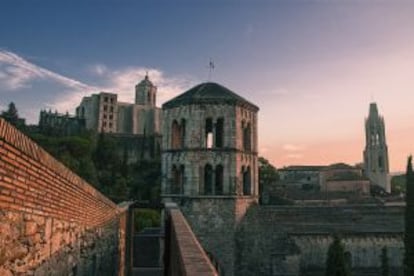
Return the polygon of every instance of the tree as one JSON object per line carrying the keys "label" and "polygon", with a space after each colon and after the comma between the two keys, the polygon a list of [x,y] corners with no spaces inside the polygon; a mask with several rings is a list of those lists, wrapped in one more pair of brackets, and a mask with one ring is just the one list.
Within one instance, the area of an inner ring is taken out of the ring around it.
{"label": "tree", "polygon": [[272,184],[279,180],[279,176],[277,171],[275,167],[266,159],[262,157],[258,158],[259,163],[258,168],[259,166],[259,183],[260,199],[261,201],[264,194],[268,194],[270,189],[271,189]]}
{"label": "tree", "polygon": [[404,235],[405,254],[404,263],[405,267],[404,271],[406,276],[414,275],[414,174],[412,164],[412,156],[409,156],[407,164],[406,177],[406,199],[405,222],[405,237]]}
{"label": "tree", "polygon": [[335,235],[334,239],[329,248],[326,263],[326,271],[325,275],[328,276],[351,276],[349,267],[347,264],[345,258],[345,254],[343,245],[341,242],[339,237]]}
{"label": "tree", "polygon": [[7,121],[13,125],[19,128],[23,127],[25,123],[24,120],[24,119],[19,118],[17,109],[14,103],[12,102],[10,102],[7,111],[2,111],[1,116],[2,117]]}
{"label": "tree", "polygon": [[389,276],[389,272],[388,255],[387,248],[385,245],[382,249],[381,254],[381,275],[384,276]]}

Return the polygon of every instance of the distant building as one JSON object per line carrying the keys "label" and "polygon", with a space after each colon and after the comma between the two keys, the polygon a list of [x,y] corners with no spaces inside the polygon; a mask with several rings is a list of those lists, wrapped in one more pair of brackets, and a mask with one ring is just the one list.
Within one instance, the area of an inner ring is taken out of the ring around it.
{"label": "distant building", "polygon": [[338,164],[333,164],[326,167],[321,171],[321,191],[330,192],[349,192],[366,195],[370,193],[370,181],[363,174],[362,169],[356,166],[351,166],[347,164],[343,163],[336,163]]}
{"label": "distant building", "polygon": [[156,106],[156,96],[157,88],[152,83],[146,75],[144,79],[135,87],[135,103],[126,103],[118,101],[118,95],[114,93],[102,92],[98,94],[92,94],[91,96],[83,98],[81,103],[76,109],[76,116],[85,120],[86,128],[99,132],[119,134],[146,135],[156,135],[161,133],[161,109]]}
{"label": "distant building", "polygon": [[280,177],[280,181],[279,185],[283,185],[289,188],[295,188],[305,190],[318,190],[322,192],[348,192],[360,194],[369,194],[370,190],[370,181],[364,176],[361,168],[356,166],[351,166],[344,163],[337,163],[326,166],[306,166],[302,165],[298,166],[289,166],[278,170]]}
{"label": "distant building", "polygon": [[77,117],[76,116],[72,116],[67,113],[66,114],[58,113],[57,111],[53,112],[51,110],[47,111],[43,109],[40,113],[39,124],[39,131],[44,134],[49,135],[60,136],[64,136],[77,135],[85,131],[85,120]]}
{"label": "distant building", "polygon": [[301,188],[318,189],[321,185],[321,170],[325,168],[325,166],[301,165],[293,166],[284,167],[278,170],[280,178],[281,183],[287,186]]}
{"label": "distant building", "polygon": [[383,117],[379,115],[376,103],[370,103],[369,114],[365,121],[366,143],[365,149],[363,153],[364,159],[364,167],[365,175],[370,179],[371,183],[384,189],[386,192],[390,193],[391,189],[389,171],[388,149],[387,147],[385,133],[385,126]]}

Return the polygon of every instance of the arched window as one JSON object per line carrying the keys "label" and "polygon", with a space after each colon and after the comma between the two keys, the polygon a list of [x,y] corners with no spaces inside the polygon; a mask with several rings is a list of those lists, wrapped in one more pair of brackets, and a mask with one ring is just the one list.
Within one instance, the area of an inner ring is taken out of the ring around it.
{"label": "arched window", "polygon": [[181,119],[180,132],[181,136],[180,134],[181,144],[181,148],[184,148],[185,144],[186,127],[186,121],[185,119]]}
{"label": "arched window", "polygon": [[172,124],[171,133],[171,145],[172,149],[176,149],[180,148],[181,144],[181,136],[180,127],[177,121],[175,119]]}
{"label": "arched window", "polygon": [[223,167],[222,165],[218,165],[216,166],[215,175],[215,194],[218,195],[222,195],[223,193]]}
{"label": "arched window", "polygon": [[251,195],[251,174],[250,167],[247,167],[243,172],[243,195]]}
{"label": "arched window", "polygon": [[185,167],[186,166],[182,165],[180,167],[179,177],[180,175],[179,189],[180,189],[179,193],[182,194],[184,193],[185,177]]}
{"label": "arched window", "polygon": [[215,145],[218,149],[219,148],[223,147],[224,125],[224,120],[223,118],[219,118],[218,120],[217,118],[215,137]]}
{"label": "arched window", "polygon": [[178,168],[175,164],[174,166],[173,164],[171,172],[172,177],[171,186],[171,193],[174,194],[182,194],[184,190],[185,176],[185,169],[184,165],[180,165]]}
{"label": "arched window", "polygon": [[205,138],[206,148],[211,149],[213,145],[213,122],[211,118],[207,118],[205,124]]}
{"label": "arched window", "polygon": [[243,149],[246,151],[250,151],[251,149],[251,124],[249,123],[245,123],[243,120],[242,125],[242,131]]}
{"label": "arched window", "polygon": [[206,164],[204,170],[204,194],[209,195],[211,195],[213,192],[213,169],[211,165],[210,164]]}
{"label": "arched window", "polygon": [[381,170],[383,167],[383,160],[382,156],[378,156],[378,166]]}
{"label": "arched window", "polygon": [[171,179],[172,177],[171,184],[171,191],[169,191],[173,194],[178,194],[180,189],[180,178],[179,171],[175,165],[172,166],[171,175]]}

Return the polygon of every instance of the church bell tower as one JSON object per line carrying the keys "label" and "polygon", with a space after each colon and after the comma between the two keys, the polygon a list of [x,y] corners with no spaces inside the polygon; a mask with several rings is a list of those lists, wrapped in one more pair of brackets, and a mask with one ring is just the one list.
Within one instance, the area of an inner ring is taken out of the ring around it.
{"label": "church bell tower", "polygon": [[379,186],[384,189],[387,193],[391,193],[389,170],[388,150],[386,142],[385,131],[385,126],[383,117],[379,115],[376,103],[370,103],[369,116],[365,119],[366,142],[364,153],[364,168],[366,176],[369,178],[372,184]]}

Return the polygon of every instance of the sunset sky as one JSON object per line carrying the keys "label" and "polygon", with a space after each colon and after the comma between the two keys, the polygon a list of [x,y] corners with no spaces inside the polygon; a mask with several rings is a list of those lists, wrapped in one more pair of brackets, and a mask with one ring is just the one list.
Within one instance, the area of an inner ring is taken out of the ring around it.
{"label": "sunset sky", "polygon": [[72,113],[83,96],[102,91],[117,92],[122,101],[133,101],[135,83],[140,81],[148,69],[150,77],[158,87],[158,105],[208,78],[208,64],[211,57],[216,65],[211,80],[220,83],[259,106],[259,154],[270,160],[277,167],[296,164],[327,164],[337,162],[357,163],[361,161],[364,144],[364,119],[368,115],[369,103],[374,100],[385,119],[391,171],[403,171],[408,154],[414,152],[414,1],[349,0],[255,1],[218,0],[172,1],[6,1],[0,2],[0,110],[4,110],[10,101],[15,102],[21,116],[26,118],[29,123],[37,123],[40,109],[49,109]]}

